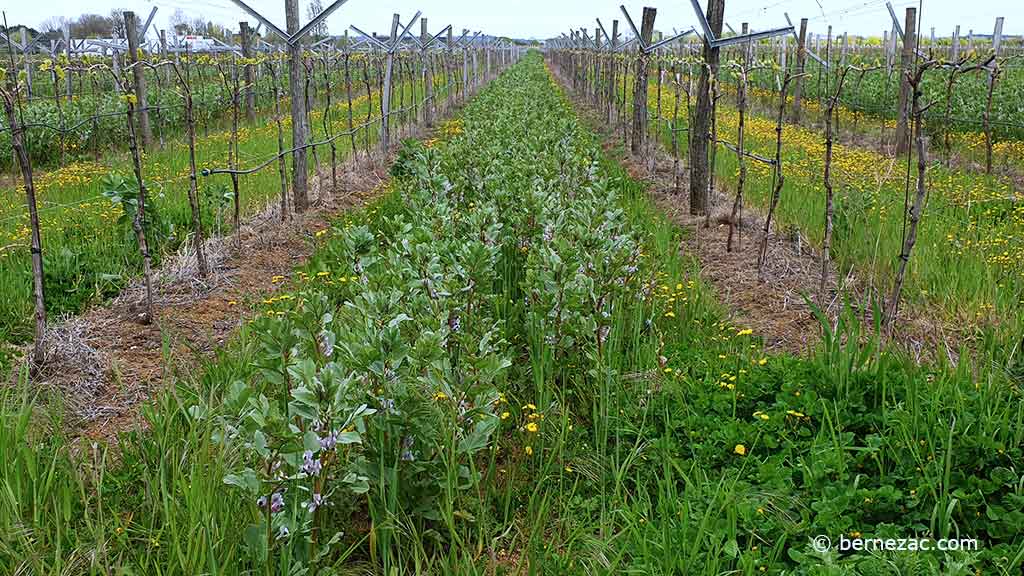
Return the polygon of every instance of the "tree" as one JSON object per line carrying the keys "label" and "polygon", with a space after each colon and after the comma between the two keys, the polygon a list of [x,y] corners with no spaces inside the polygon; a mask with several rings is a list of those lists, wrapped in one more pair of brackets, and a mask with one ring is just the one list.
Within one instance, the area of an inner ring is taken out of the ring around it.
{"label": "tree", "polygon": [[198,35],[204,35],[206,28],[206,21],[201,17],[195,17],[190,26],[190,33]]}
{"label": "tree", "polygon": [[177,35],[185,35],[191,32],[191,28],[186,15],[182,9],[179,8],[174,11],[169,20],[171,27]]}
{"label": "tree", "polygon": [[123,14],[129,10],[125,9],[120,9],[116,8],[111,10],[110,14],[111,26],[111,35],[117,38],[126,38]]}
{"label": "tree", "polygon": [[[323,12],[324,9],[321,0],[311,0],[307,8],[307,16],[310,21]],[[318,39],[324,38],[329,34],[326,19],[314,27],[311,32],[313,38]]]}
{"label": "tree", "polygon": [[84,14],[71,24],[71,35],[76,38],[88,38],[109,37],[113,29],[113,23],[110,18],[97,14]]}
{"label": "tree", "polygon": [[71,19],[61,16],[52,16],[42,21],[39,27],[41,33],[48,35],[52,33],[57,33],[62,35],[64,26],[72,23]]}

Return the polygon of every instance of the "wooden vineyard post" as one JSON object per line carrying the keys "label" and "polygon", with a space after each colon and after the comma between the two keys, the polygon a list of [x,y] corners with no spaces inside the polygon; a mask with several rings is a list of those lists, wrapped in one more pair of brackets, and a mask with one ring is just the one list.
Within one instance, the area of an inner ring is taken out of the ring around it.
{"label": "wooden vineyard post", "polygon": [[35,323],[32,362],[36,368],[41,367],[45,360],[46,311],[44,293],[44,271],[40,227],[31,160],[24,144],[24,128],[19,121],[17,106],[17,86],[12,74],[10,81],[10,90],[0,87],[0,94],[11,137],[11,145],[22,175],[26,202],[30,217],[31,237],[31,254],[33,283],[34,317]]}
{"label": "wooden vineyard post", "polygon": [[612,21],[612,35],[609,47],[609,70],[607,90],[607,94],[608,108],[607,112],[609,125],[613,125],[617,114],[616,95],[616,56],[619,39],[619,33],[618,29],[619,23],[617,19]]}
{"label": "wooden vineyard post", "polygon": [[138,108],[138,123],[142,138],[142,148],[149,151],[152,147],[153,134],[150,126],[146,86],[145,69],[140,59],[140,51],[138,39],[138,25],[136,15],[132,11],[127,11],[123,14],[125,26],[125,33],[127,38],[129,61],[132,66],[132,72],[135,96]]}
{"label": "wooden vineyard post", "polygon": [[472,88],[474,93],[479,84],[479,53],[480,49],[478,44],[474,43],[472,53]]}
{"label": "wooden vineyard post", "polygon": [[242,56],[245,61],[244,66],[245,102],[247,120],[251,124],[256,123],[256,113],[255,68],[250,61],[253,57],[252,42],[252,32],[247,21],[241,21],[239,24]]}
{"label": "wooden vineyard post", "polygon": [[434,90],[432,73],[429,64],[429,60],[428,43],[431,39],[428,29],[428,18],[421,18],[421,42],[423,46],[421,53],[422,77],[425,88],[425,102],[423,110],[423,118],[425,126],[430,129],[433,125],[434,97]]}
{"label": "wooden vineyard post", "polygon": [[915,58],[917,9],[913,7],[907,7],[906,12],[902,52],[900,66],[900,86],[897,113],[895,154],[898,156],[909,153],[910,143],[910,129],[908,119],[911,95],[910,76],[913,70],[913,62]]}
{"label": "wooden vineyard post", "polygon": [[453,27],[449,27],[448,31],[444,64],[446,79],[446,113],[450,111],[454,97],[453,84],[454,81],[453,76],[454,73],[452,68],[454,59]]}
{"label": "wooden vineyard post", "polygon": [[[166,35],[166,30],[161,29],[159,32],[159,37],[160,49],[159,56],[161,63],[168,61],[168,53]],[[164,77],[166,81],[170,81],[170,70],[165,68]]]}
{"label": "wooden vineyard post", "polygon": [[648,70],[649,56],[644,48],[651,43],[655,19],[657,11],[652,7],[644,7],[642,20],[640,42],[638,42],[638,52],[636,62],[633,103],[633,121],[631,143],[631,151],[634,155],[642,153],[648,126],[648,109],[647,105],[648,83]]}
{"label": "wooden vineyard post", "polygon": [[[64,47],[64,52],[69,66],[70,66],[72,53],[72,43],[69,23],[65,23],[63,27]],[[67,71],[65,77],[65,87],[66,97],[69,102],[72,100],[73,90],[73,78],[71,72]]]}
{"label": "wooden vineyard post", "polygon": [[[306,102],[304,94],[304,79],[305,69],[302,59],[302,42],[297,40],[288,44],[290,110],[292,125],[292,180],[293,208],[298,213],[305,212],[309,205],[308,192],[308,166],[306,112]],[[288,34],[293,35],[300,29],[299,21],[298,0],[286,0],[286,22]]]}
{"label": "wooden vineyard post", "polygon": [[807,56],[806,45],[808,20],[802,17],[801,21],[796,56],[796,68],[794,76],[796,80],[793,90],[793,105],[790,118],[790,121],[795,124],[799,123],[801,117],[802,95],[803,76],[805,71]]}
{"label": "wooden vineyard post", "polygon": [[1002,40],[1003,17],[998,17],[996,20],[993,37],[993,58],[989,72],[986,102],[986,106],[984,114],[984,126],[986,153],[986,174],[991,174],[993,166],[993,139],[991,123],[991,117],[995,85],[1001,72],[998,59],[1000,52]]}
{"label": "wooden vineyard post", "polygon": [[[713,79],[717,75],[720,50],[712,45],[708,38],[704,38],[703,45],[704,66],[702,66],[697,90],[697,102],[689,133],[690,183],[690,213],[694,215],[707,214],[709,209],[709,188],[712,175],[709,165],[709,147],[716,145],[711,140],[710,132],[713,113],[713,104],[711,90]],[[721,34],[724,18],[724,0],[708,0],[707,19],[712,33],[716,35]]]}
{"label": "wooden vineyard post", "polygon": [[600,64],[600,55],[602,50],[603,44],[600,28],[595,28],[593,45],[588,51],[588,68],[590,72],[591,79],[588,85],[588,96],[591,102],[596,108],[600,108],[600,99],[603,87],[602,76],[602,72]]}
{"label": "wooden vineyard post", "polygon": [[34,95],[32,79],[33,80],[29,46],[31,38],[27,28],[23,27],[21,30],[21,35],[23,63],[23,68],[25,76],[25,81],[26,95],[30,101]]}
{"label": "wooden vineyard post", "polygon": [[385,55],[385,66],[383,78],[383,86],[381,92],[381,111],[382,115],[380,136],[382,152],[386,155],[390,145],[390,122],[393,76],[394,74],[394,52],[390,47],[394,45],[397,39],[400,22],[400,14],[393,14],[389,47]]}
{"label": "wooden vineyard post", "polygon": [[[468,101],[468,97],[467,93],[469,80],[469,58],[468,53],[469,49],[467,43],[467,47],[462,49],[462,65],[463,69],[462,73],[461,86],[462,103],[464,104]],[[468,34],[469,30],[464,30],[464,35]],[[469,43],[473,43],[471,39]]]}

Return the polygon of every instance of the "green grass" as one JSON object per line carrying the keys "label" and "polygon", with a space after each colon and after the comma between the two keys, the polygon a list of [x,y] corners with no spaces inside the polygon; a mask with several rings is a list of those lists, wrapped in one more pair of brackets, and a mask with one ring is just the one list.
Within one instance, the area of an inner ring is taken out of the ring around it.
{"label": "green grass", "polygon": [[[256,319],[196,377],[180,376],[146,413],[150,430],[124,439],[117,459],[72,450],[57,424],[21,390],[4,398],[0,429],[0,563],[38,573],[276,574],[304,569],[316,574],[723,574],[1019,573],[1023,554],[1024,495],[1018,466],[1024,446],[1024,410],[1018,381],[990,365],[919,366],[887,348],[849,313],[812,356],[764,356],[758,335],[727,323],[692,259],[678,252],[680,232],[650,205],[643,185],[602,154],[599,139],[584,128],[534,52],[482,91],[467,108],[449,140],[430,148],[409,143],[393,168],[394,190],[374,205],[340,219],[306,266],[294,274],[294,291],[261,306]],[[961,534],[982,540],[975,553],[817,554],[808,538],[858,533],[869,537]],[[328,499],[314,514],[302,507],[316,492]],[[284,508],[270,510],[258,500],[277,492]]]}

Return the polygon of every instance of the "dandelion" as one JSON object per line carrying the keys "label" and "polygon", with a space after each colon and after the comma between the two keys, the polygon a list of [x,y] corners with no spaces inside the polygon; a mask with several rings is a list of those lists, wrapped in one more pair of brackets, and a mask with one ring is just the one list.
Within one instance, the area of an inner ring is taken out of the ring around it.
{"label": "dandelion", "polygon": [[734,453],[740,456],[745,456],[747,452],[747,451],[746,447],[742,444],[737,444],[734,448]]}
{"label": "dandelion", "polygon": [[502,412],[500,416],[501,420],[506,420],[510,417],[510,413],[506,411],[504,412]]}
{"label": "dandelion", "polygon": [[534,422],[529,422],[526,426],[526,430],[531,433],[537,433],[539,429],[538,425]]}
{"label": "dandelion", "polygon": [[527,455],[532,456],[533,454],[533,449],[531,446],[527,445],[526,447],[525,445],[525,452]]}
{"label": "dandelion", "polygon": [[571,466],[567,465],[566,465],[564,469],[567,473],[571,473],[573,472],[573,468]]}
{"label": "dandelion", "polygon": [[770,419],[769,415],[761,411],[756,411],[753,415],[754,417],[759,419],[763,421],[766,421]]}
{"label": "dandelion", "polygon": [[443,392],[438,391],[434,396],[434,399],[438,401],[443,401],[447,399],[449,397]]}
{"label": "dandelion", "polygon": [[737,332],[737,336],[744,336],[753,334],[753,330],[751,329],[743,329]]}
{"label": "dandelion", "polygon": [[675,313],[672,311],[667,311],[664,316],[669,318],[673,318],[675,317]]}
{"label": "dandelion", "polygon": [[768,360],[766,357],[762,357],[757,361],[758,365],[763,366],[767,364]]}

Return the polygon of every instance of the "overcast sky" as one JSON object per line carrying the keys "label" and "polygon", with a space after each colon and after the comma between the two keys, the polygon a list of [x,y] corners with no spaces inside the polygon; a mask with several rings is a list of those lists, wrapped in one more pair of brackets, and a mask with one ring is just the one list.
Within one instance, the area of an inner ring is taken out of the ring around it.
{"label": "overcast sky", "polygon": [[[611,20],[622,17],[618,5],[625,4],[638,26],[643,5],[654,6],[658,11],[655,28],[667,33],[676,28],[685,30],[697,23],[688,0],[350,0],[327,19],[331,33],[342,33],[351,23],[369,32],[387,33],[392,13],[399,12],[405,21],[420,9],[428,19],[431,31],[436,31],[450,23],[459,31],[466,28],[496,35],[541,39],[557,35],[572,27],[594,28],[597,16],[609,27]],[[795,23],[801,17],[810,18],[810,31],[824,33],[830,23],[837,32],[879,35],[892,24],[883,0],[726,0],[726,22],[738,30],[741,22],[748,21],[753,29],[765,29],[785,25],[784,12],[788,12]],[[114,8],[135,10],[144,19],[155,5],[158,9],[155,28],[168,28],[168,19],[177,7],[183,9],[190,19],[199,15],[237,30],[238,20],[248,20],[255,26],[256,22],[228,0],[59,0],[39,2],[21,0],[5,2],[7,22],[37,26],[46,18],[59,15],[74,17],[84,12],[108,14]],[[991,34],[996,16],[1005,16],[1004,34],[1024,33],[1024,0],[920,0],[924,3],[922,29],[927,33],[934,25],[937,35],[950,35],[957,24],[963,35],[970,29],[980,33]],[[249,4],[284,29],[284,0],[248,0]],[[918,6],[917,0],[891,0],[901,19],[906,6]],[[304,24],[307,0],[299,0]],[[321,0],[326,7],[333,0]],[[705,8],[707,0],[698,0]]]}

